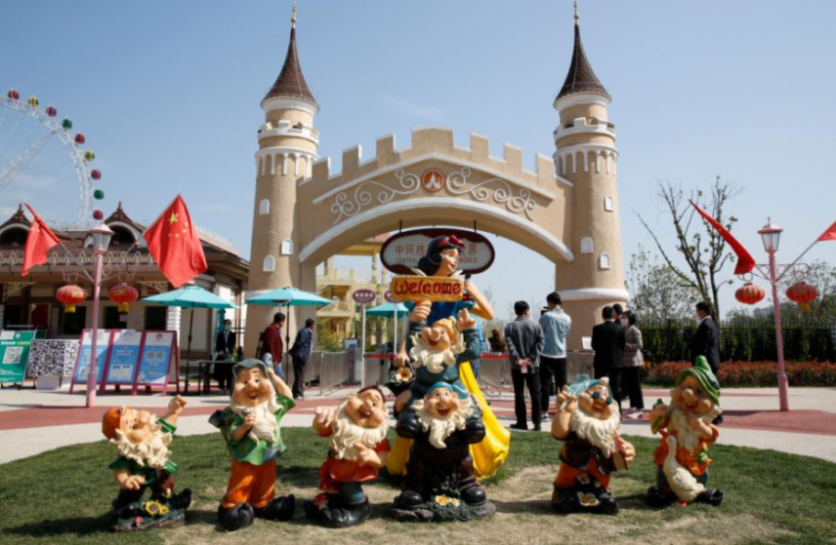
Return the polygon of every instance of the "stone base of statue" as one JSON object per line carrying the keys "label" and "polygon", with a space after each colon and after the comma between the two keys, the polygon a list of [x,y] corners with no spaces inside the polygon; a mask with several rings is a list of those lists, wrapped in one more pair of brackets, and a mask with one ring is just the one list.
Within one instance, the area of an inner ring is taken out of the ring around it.
{"label": "stone base of statue", "polygon": [[112,529],[117,532],[133,532],[146,530],[152,528],[181,526],[185,521],[185,513],[191,502],[190,492],[185,489],[182,493],[167,500],[140,500],[122,507],[114,512],[114,521]]}
{"label": "stone base of statue", "polygon": [[394,505],[390,512],[390,516],[396,520],[403,522],[446,522],[459,521],[464,522],[479,519],[491,518],[496,512],[495,504],[486,499],[480,503],[470,504],[455,495],[436,495],[417,504],[416,500],[411,501],[402,494],[395,501]]}

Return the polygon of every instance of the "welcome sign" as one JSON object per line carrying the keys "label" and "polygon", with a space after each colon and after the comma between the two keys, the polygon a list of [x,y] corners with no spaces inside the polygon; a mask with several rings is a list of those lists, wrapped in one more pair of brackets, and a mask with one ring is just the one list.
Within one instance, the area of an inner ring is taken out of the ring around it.
{"label": "welcome sign", "polygon": [[390,289],[393,300],[399,302],[419,301],[442,302],[453,302],[462,300],[464,291],[464,281],[457,277],[398,276],[393,278]]}

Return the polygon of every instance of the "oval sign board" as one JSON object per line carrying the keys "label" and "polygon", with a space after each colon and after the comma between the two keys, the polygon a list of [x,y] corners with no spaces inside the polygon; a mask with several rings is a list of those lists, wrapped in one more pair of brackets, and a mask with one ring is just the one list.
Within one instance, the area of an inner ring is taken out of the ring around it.
{"label": "oval sign board", "polygon": [[391,290],[387,290],[384,295],[384,299],[388,302],[391,303],[395,302],[395,300],[392,295]]}
{"label": "oval sign board", "polygon": [[355,302],[359,304],[370,304],[376,299],[376,295],[374,291],[367,289],[361,289],[354,291],[352,297]]}
{"label": "oval sign board", "polygon": [[433,228],[408,231],[395,234],[388,238],[381,249],[381,260],[384,266],[392,273],[402,275],[410,275],[415,274],[413,269],[417,268],[419,259],[424,256],[429,243],[436,237],[454,235],[462,241],[465,247],[460,253],[458,261],[459,267],[465,274],[474,274],[483,272],[491,266],[495,257],[495,252],[491,243],[484,235],[471,231],[452,229]]}

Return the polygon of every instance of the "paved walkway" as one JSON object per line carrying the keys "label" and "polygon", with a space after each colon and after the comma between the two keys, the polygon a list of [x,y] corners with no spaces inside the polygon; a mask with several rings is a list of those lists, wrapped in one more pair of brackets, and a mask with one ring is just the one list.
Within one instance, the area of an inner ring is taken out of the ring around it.
{"label": "paved walkway", "polygon": [[[724,389],[721,400],[725,413],[720,439],[721,443],[780,451],[811,456],[836,462],[836,388],[792,388],[790,399],[791,412],[781,413],[778,409],[777,389]],[[0,464],[27,457],[62,446],[101,440],[101,416],[106,407],[126,405],[162,412],[170,399],[157,394],[141,394],[135,397],[125,394],[108,393],[97,398],[97,409],[84,409],[85,395],[83,389],[71,395],[65,390],[49,391],[0,389]],[[217,432],[207,421],[208,416],[228,403],[228,396],[212,395],[187,397],[188,405],[178,423],[178,435],[197,435]],[[282,421],[286,427],[305,427],[310,425],[315,408],[320,405],[336,405],[350,389],[332,392],[322,397],[315,387],[307,399],[299,403]],[[506,393],[500,396],[488,396],[495,414],[506,424],[514,422],[513,397]],[[624,435],[651,436],[646,417],[637,420],[625,419],[622,428]],[[644,390],[648,408],[659,398],[668,401],[668,392],[664,390]]]}

